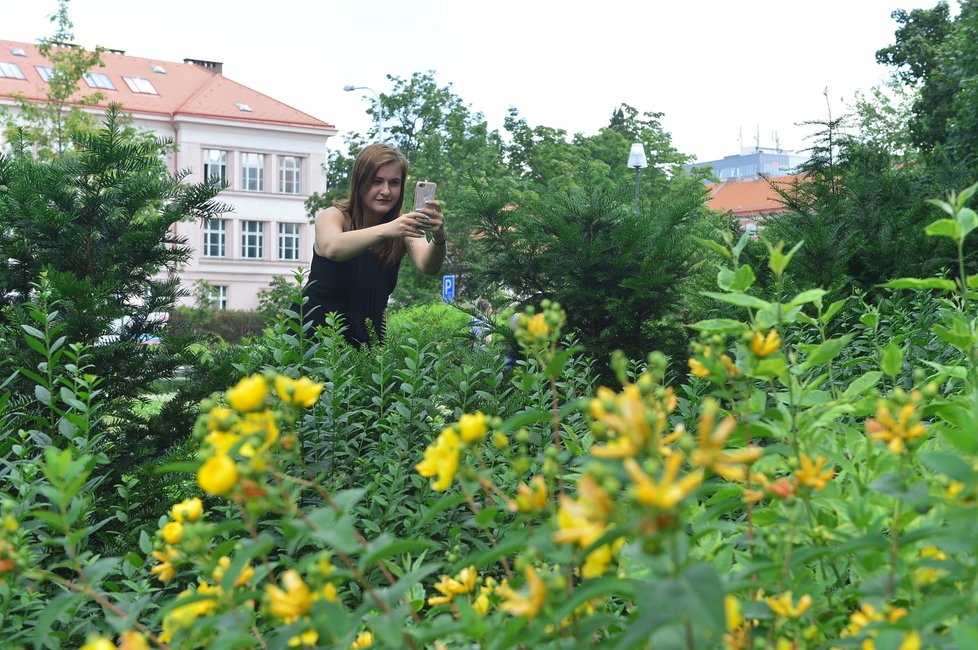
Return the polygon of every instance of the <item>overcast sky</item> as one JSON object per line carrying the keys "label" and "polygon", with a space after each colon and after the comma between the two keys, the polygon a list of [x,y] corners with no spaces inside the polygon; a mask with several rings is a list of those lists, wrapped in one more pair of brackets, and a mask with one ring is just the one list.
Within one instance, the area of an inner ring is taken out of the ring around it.
{"label": "overcast sky", "polygon": [[[893,10],[935,6],[937,0],[725,0],[603,0],[597,3],[574,0],[234,0],[71,0],[69,8],[77,44],[125,50],[130,55],[173,61],[194,58],[224,62],[224,75],[336,126],[341,133],[370,127],[368,92],[341,90],[347,84],[368,86],[383,94],[392,88],[387,74],[407,78],[414,72],[434,70],[439,85],[449,84],[472,110],[483,112],[492,128],[500,128],[509,106],[515,106],[531,126],[543,125],[591,135],[607,124],[614,107],[624,102],[643,112],[658,112],[677,149],[705,162],[738,152],[741,145],[774,146],[775,132],[783,149],[803,150],[809,130],[796,123],[826,118],[825,87],[837,116],[860,88],[865,91],[885,80],[889,70],[875,64],[875,50],[894,42]],[[0,38],[31,42],[54,31],[47,17],[57,9],[56,0],[0,0]]]}

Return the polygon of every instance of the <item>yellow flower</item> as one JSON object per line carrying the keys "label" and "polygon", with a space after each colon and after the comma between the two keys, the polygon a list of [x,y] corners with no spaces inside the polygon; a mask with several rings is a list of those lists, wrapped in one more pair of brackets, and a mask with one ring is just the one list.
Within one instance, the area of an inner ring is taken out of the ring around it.
{"label": "yellow flower", "polygon": [[109,639],[103,636],[93,636],[88,638],[88,642],[79,649],[81,650],[116,650],[115,644]]}
{"label": "yellow flower", "polygon": [[[242,436],[261,439],[260,449],[264,451],[278,440],[280,434],[273,412],[267,411],[248,413],[245,417],[238,429]],[[255,455],[255,450],[249,443],[241,447],[241,454],[246,457],[251,457]]]}
{"label": "yellow flower", "polygon": [[149,650],[149,645],[144,635],[137,631],[133,630],[128,631],[123,633],[120,638],[119,650]]}
{"label": "yellow flower", "polygon": [[359,634],[355,640],[351,645],[351,650],[356,650],[368,647],[373,644],[373,637],[371,631],[366,631]]}
{"label": "yellow flower", "polygon": [[591,475],[585,475],[578,483],[578,498],[574,499],[563,494],[558,512],[558,530],[552,535],[555,542],[563,544],[576,544],[582,549],[589,546],[606,533],[607,522],[611,509],[610,497]]}
{"label": "yellow flower", "polygon": [[[212,577],[215,582],[219,582],[224,579],[225,571],[231,566],[231,559],[227,556],[223,556],[219,558],[216,568],[212,572]],[[234,586],[237,587],[244,585],[254,576],[254,570],[250,563],[245,563],[239,572],[234,582]]]}
{"label": "yellow flower", "polygon": [[733,594],[727,594],[724,599],[726,620],[726,628],[728,632],[732,632],[741,626],[743,622],[739,601]]}
{"label": "yellow flower", "polygon": [[484,616],[488,611],[490,603],[487,593],[480,593],[472,605],[474,610],[481,616]]}
{"label": "yellow flower", "polygon": [[594,445],[590,448],[589,452],[593,457],[601,459],[610,459],[632,457],[639,452],[631,438],[625,437],[620,437],[609,440],[605,445]]}
{"label": "yellow flower", "polygon": [[709,369],[700,361],[694,358],[690,358],[688,361],[688,365],[692,374],[696,377],[706,377],[711,374]]}
{"label": "yellow flower", "polygon": [[19,529],[19,523],[13,515],[9,514],[4,517],[2,526],[4,531],[13,533]]}
{"label": "yellow flower", "polygon": [[178,522],[193,522],[198,520],[201,516],[203,511],[201,498],[195,497],[173,505],[171,509],[171,514],[174,520]]}
{"label": "yellow flower", "polygon": [[310,610],[313,599],[309,588],[295,569],[289,569],[282,575],[281,582],[284,590],[275,585],[266,585],[265,589],[269,602],[269,610],[272,615],[283,620],[287,624],[293,623]]}
{"label": "yellow flower", "polygon": [[753,337],[749,345],[750,350],[758,357],[766,357],[776,352],[780,348],[781,340],[776,330],[772,328],[769,332],[765,335],[760,332],[754,332]]}
{"label": "yellow flower", "polygon": [[[915,574],[915,582],[919,585],[927,585],[932,584],[940,578],[941,574],[938,568],[931,566],[921,566],[916,569]],[[945,561],[948,559],[947,555],[935,547],[930,546],[923,548],[920,552],[920,557],[932,561]]]}
{"label": "yellow flower", "polygon": [[336,586],[332,583],[327,583],[318,593],[316,599],[321,598],[332,603],[338,601],[338,592]]}
{"label": "yellow flower", "polygon": [[238,433],[223,431],[214,431],[207,434],[204,438],[204,442],[210,445],[215,452],[220,455],[227,455],[235,445],[239,443],[241,437]]}
{"label": "yellow flower", "polygon": [[528,595],[523,595],[510,588],[506,583],[499,585],[496,589],[496,593],[504,599],[500,606],[502,610],[515,616],[520,616],[530,618],[537,616],[542,608],[546,598],[546,587],[535,571],[531,566],[527,566],[524,571],[528,587]]}
{"label": "yellow flower", "polygon": [[731,416],[726,417],[718,426],[714,427],[718,407],[714,401],[708,400],[704,405],[704,409],[699,421],[697,437],[698,447],[691,455],[691,463],[695,466],[711,470],[729,481],[736,482],[744,482],[747,477],[747,467],[762,456],[763,452],[760,448],[752,446],[735,450],[725,449],[726,442],[736,427],[736,419]]}
{"label": "yellow flower", "polygon": [[438,596],[433,596],[429,598],[429,605],[436,605],[449,603],[455,595],[461,595],[471,592],[474,588],[478,579],[478,575],[473,565],[463,569],[454,579],[446,575],[442,575],[441,580],[435,583],[434,587],[442,595]]}
{"label": "yellow flower", "polygon": [[703,470],[698,470],[685,476],[676,482],[676,477],[684,458],[682,453],[678,452],[669,456],[665,461],[665,465],[660,484],[656,484],[643,471],[636,461],[631,458],[625,459],[624,466],[636,485],[635,497],[640,503],[662,509],[670,509],[681,501],[700,485],[703,479]]}
{"label": "yellow flower", "polygon": [[172,521],[165,525],[162,531],[162,535],[167,544],[175,545],[179,543],[183,534],[183,524],[177,521]]}
{"label": "yellow flower", "polygon": [[275,389],[281,400],[286,403],[309,408],[315,405],[323,388],[323,384],[315,382],[307,377],[302,377],[296,381],[283,375],[278,375],[275,379]]}
{"label": "yellow flower", "polygon": [[171,547],[167,547],[165,552],[153,550],[150,554],[161,563],[151,568],[151,574],[156,576],[161,582],[165,583],[174,577],[176,570],[172,562],[179,557],[179,553]]}
{"label": "yellow flower", "polygon": [[909,633],[902,641],[897,650],[920,650],[921,646],[921,641],[919,633],[915,630]]}
{"label": "yellow flower", "polygon": [[892,414],[887,403],[884,399],[879,402],[875,419],[871,418],[866,421],[867,431],[872,439],[885,442],[892,453],[902,453],[908,444],[918,437],[925,435],[926,431],[925,425],[920,422],[920,415],[916,408],[920,401],[920,392],[916,390],[911,393],[911,402],[901,405],[897,420]]}
{"label": "yellow flower", "polygon": [[264,376],[260,374],[255,374],[250,377],[243,378],[232,388],[227,391],[227,399],[232,408],[243,413],[255,410],[262,406],[266,397],[268,389]]}
{"label": "yellow flower", "polygon": [[517,488],[518,494],[516,498],[508,503],[509,510],[524,512],[539,512],[546,508],[549,496],[549,491],[545,482],[542,476],[538,475],[531,480],[532,487],[526,485],[522,481]]}
{"label": "yellow flower", "polygon": [[163,626],[163,632],[160,636],[160,640],[164,642],[171,641],[174,633],[180,629],[189,627],[197,617],[212,614],[217,605],[217,600],[221,593],[220,588],[203,582],[198,585],[197,589],[186,589],[177,596],[180,599],[197,594],[210,596],[210,598],[194,601],[174,608],[164,617]]}
{"label": "yellow flower", "polygon": [[208,431],[228,431],[232,429],[237,421],[238,415],[232,410],[223,406],[216,406],[209,411],[207,418]]}
{"label": "yellow flower", "polygon": [[823,489],[829,479],[833,478],[835,474],[835,469],[823,470],[826,460],[824,456],[818,456],[814,464],[807,455],[803,454],[800,457],[801,469],[795,473],[797,479],[800,484],[808,486],[814,489]]}
{"label": "yellow flower", "polygon": [[462,441],[467,443],[483,439],[487,431],[485,416],[480,410],[473,414],[463,414],[459,420],[458,425]]}
{"label": "yellow flower", "polygon": [[428,446],[424,453],[424,459],[414,467],[421,476],[428,477],[433,477],[437,475],[438,479],[431,487],[435,490],[442,491],[448,489],[451,485],[458,467],[460,448],[460,441],[458,436],[451,427],[445,427],[434,444]]}
{"label": "yellow flower", "polygon": [[797,605],[793,604],[792,595],[792,591],[788,591],[781,595],[776,597],[767,597],[765,600],[771,609],[776,615],[788,618],[798,618],[810,607],[813,602],[812,597],[808,594],[803,595],[798,601]]}
{"label": "yellow flower", "polygon": [[197,475],[198,485],[207,493],[213,495],[222,495],[228,493],[238,481],[238,472],[235,462],[226,455],[216,455],[208,459],[199,469]]}
{"label": "yellow flower", "polygon": [[581,567],[581,576],[585,579],[591,579],[600,577],[606,572],[607,566],[613,561],[613,552],[611,544],[604,544],[588,554],[583,565]]}
{"label": "yellow flower", "polygon": [[315,647],[318,641],[318,633],[314,630],[311,629],[304,632],[289,639],[288,644],[289,647],[307,646],[311,647]]}
{"label": "yellow flower", "polygon": [[546,322],[544,313],[538,313],[529,319],[527,326],[527,332],[531,340],[541,339],[546,337],[549,333],[550,329]]}

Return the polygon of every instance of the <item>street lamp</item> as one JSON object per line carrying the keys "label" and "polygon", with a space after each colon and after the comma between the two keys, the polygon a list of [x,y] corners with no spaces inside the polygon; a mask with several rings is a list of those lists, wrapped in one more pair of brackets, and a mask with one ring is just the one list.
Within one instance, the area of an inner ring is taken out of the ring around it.
{"label": "street lamp", "polygon": [[375,96],[377,139],[380,143],[384,141],[383,132],[383,126],[382,109],[380,99],[378,93],[369,87],[363,86],[345,85],[343,88],[344,91],[349,92],[356,90],[366,90],[372,93]]}
{"label": "street lamp", "polygon": [[631,145],[627,166],[635,169],[635,214],[639,216],[640,210],[639,187],[639,177],[640,169],[648,167],[648,165],[643,143],[635,143]]}

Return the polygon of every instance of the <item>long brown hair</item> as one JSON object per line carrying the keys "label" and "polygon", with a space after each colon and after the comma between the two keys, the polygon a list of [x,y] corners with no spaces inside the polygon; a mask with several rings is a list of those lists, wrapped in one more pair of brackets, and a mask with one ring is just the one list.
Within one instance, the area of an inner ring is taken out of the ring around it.
{"label": "long brown hair", "polygon": [[[349,196],[345,199],[334,200],[332,205],[350,217],[353,231],[364,227],[363,198],[369,189],[377,172],[382,166],[393,163],[398,164],[401,174],[400,196],[391,210],[382,218],[382,222],[388,222],[399,215],[403,206],[405,189],[408,173],[408,164],[404,155],[396,148],[383,143],[375,143],[365,147],[357,156],[351,170]],[[388,267],[398,264],[406,251],[402,237],[386,241],[371,248],[372,252]]]}

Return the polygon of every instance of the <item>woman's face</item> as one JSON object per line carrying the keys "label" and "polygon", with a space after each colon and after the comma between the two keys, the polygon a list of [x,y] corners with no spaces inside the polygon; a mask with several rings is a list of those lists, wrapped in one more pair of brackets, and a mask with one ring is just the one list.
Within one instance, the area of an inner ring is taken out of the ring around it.
{"label": "woman's face", "polygon": [[377,216],[385,215],[395,206],[401,195],[403,183],[400,167],[397,163],[389,163],[378,168],[363,197],[364,211],[372,213]]}

